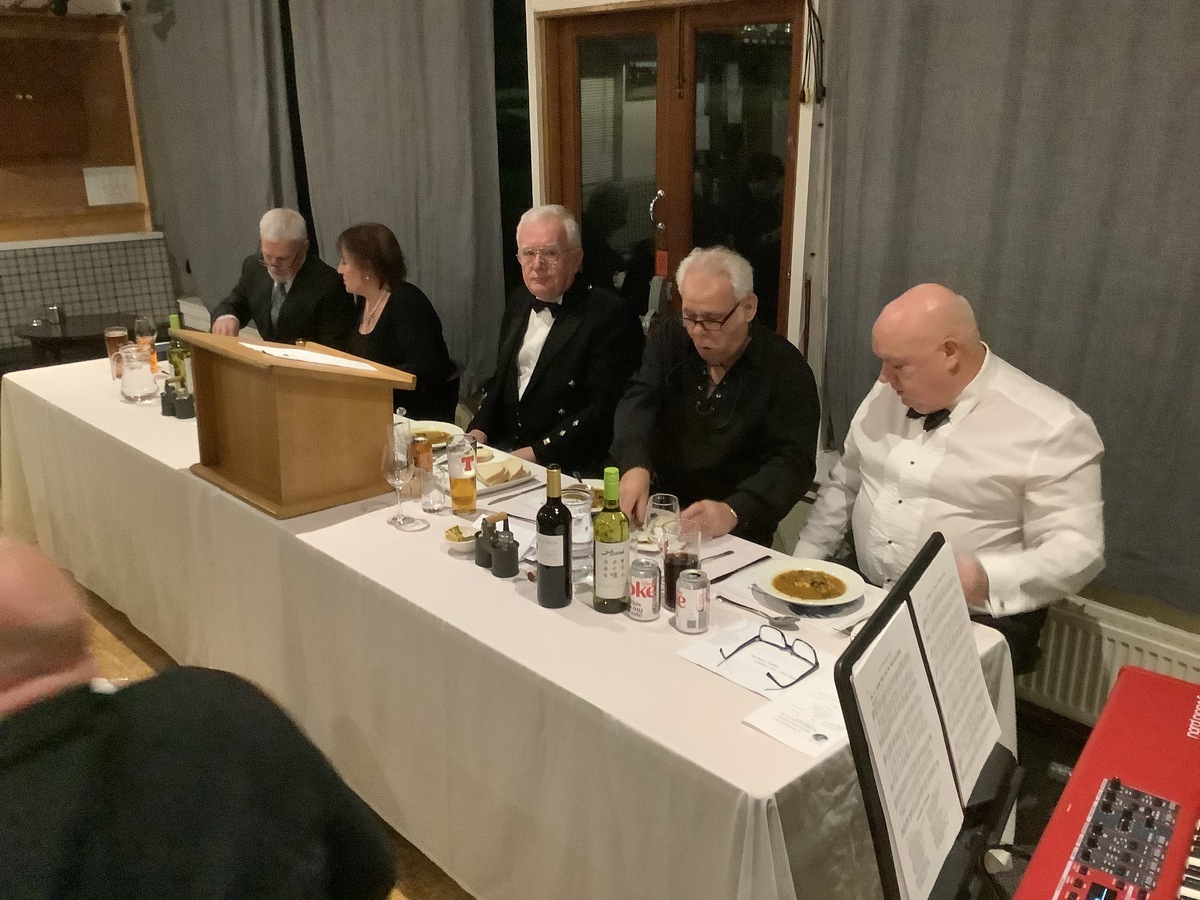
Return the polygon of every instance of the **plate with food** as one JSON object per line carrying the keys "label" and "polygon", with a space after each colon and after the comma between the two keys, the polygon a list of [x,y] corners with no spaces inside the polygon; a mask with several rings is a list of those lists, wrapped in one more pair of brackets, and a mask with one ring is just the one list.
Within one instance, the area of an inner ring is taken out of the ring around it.
{"label": "plate with food", "polygon": [[449,440],[464,433],[463,429],[451,423],[432,420],[428,421],[410,421],[411,432],[414,437],[419,435],[427,437],[434,449],[441,449],[445,447]]}
{"label": "plate with food", "polygon": [[834,563],[813,559],[783,558],[764,565],[755,571],[755,586],[764,593],[785,603],[796,612],[803,613],[807,608],[840,606],[857,600],[864,594],[865,583],[862,577],[849,568]]}
{"label": "plate with food", "polygon": [[447,548],[451,553],[466,555],[474,552],[477,533],[475,529],[470,526],[456,524],[445,531],[444,535]]}

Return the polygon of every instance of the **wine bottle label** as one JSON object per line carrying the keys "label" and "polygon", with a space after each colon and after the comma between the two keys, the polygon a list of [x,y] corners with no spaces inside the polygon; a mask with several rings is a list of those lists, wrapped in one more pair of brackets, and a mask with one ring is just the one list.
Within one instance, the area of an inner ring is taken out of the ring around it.
{"label": "wine bottle label", "polygon": [[609,599],[623,598],[627,595],[629,571],[629,540],[615,543],[594,542],[594,593],[597,597]]}
{"label": "wine bottle label", "polygon": [[564,563],[564,540],[562,536],[547,535],[539,533],[537,537],[537,564],[553,567],[562,567]]}

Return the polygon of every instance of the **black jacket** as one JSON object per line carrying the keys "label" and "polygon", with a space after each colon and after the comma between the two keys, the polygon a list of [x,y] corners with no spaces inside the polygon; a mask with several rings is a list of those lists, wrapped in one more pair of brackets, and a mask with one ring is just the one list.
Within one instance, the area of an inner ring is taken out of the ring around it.
{"label": "black jacket", "polygon": [[616,412],[613,455],[623,472],[637,465],[652,470],[657,490],[678,495],[682,507],[704,498],[727,502],[738,515],[737,535],[769,547],[778,523],[807,492],[813,480],[820,408],[814,376],[799,349],[755,320],[751,325],[750,342],[711,396],[706,396],[708,369],[678,318],[670,318],[652,330],[642,364]]}
{"label": "black jacket", "polygon": [[489,444],[505,450],[531,446],[539,464],[558,463],[566,473],[596,474],[602,466],[613,434],[613,413],[630,376],[640,362],[644,339],[640,321],[630,306],[621,299],[576,279],[566,292],[523,397],[517,399],[517,359],[528,324],[533,297],[523,285],[510,294],[502,322],[496,372],[488,384],[478,413],[470,426],[485,432]]}
{"label": "black jacket", "polygon": [[232,314],[237,316],[242,328],[252,319],[263,340],[292,344],[299,340],[311,340],[339,349],[357,321],[357,314],[351,297],[345,290],[343,280],[336,270],[315,256],[308,257],[295,277],[280,311],[278,329],[272,326],[270,313],[273,280],[265,267],[256,256],[250,256],[244,261],[240,278],[230,295],[212,311],[212,321],[223,315]]}
{"label": "black jacket", "polygon": [[97,694],[84,684],[0,720],[0,897],[27,900],[106,900],[150,898],[385,898],[394,883],[394,868],[385,834],[374,816],[287,716],[258,689],[228,672],[178,667],[109,695]]}

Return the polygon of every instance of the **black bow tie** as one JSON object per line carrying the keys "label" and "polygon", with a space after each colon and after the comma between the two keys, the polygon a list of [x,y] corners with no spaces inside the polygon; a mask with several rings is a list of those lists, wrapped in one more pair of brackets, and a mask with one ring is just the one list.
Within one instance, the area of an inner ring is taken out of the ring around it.
{"label": "black bow tie", "polygon": [[907,418],[912,419],[924,418],[923,428],[927,432],[935,429],[949,420],[950,416],[950,411],[944,408],[925,414],[920,413],[915,410],[910,408],[906,414]]}
{"label": "black bow tie", "polygon": [[561,302],[549,302],[540,300],[536,298],[532,300],[532,310],[537,313],[548,310],[554,318],[561,309]]}

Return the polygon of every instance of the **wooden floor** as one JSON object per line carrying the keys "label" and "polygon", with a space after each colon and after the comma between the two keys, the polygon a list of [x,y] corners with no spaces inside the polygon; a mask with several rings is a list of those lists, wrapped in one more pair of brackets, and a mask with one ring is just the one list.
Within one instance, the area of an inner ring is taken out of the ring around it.
{"label": "wooden floor", "polygon": [[[170,657],[134,627],[125,616],[90,593],[86,598],[91,618],[92,643],[102,677],[112,680],[140,680],[176,664]],[[473,900],[470,896],[409,842],[387,827],[400,877],[388,900]]]}

